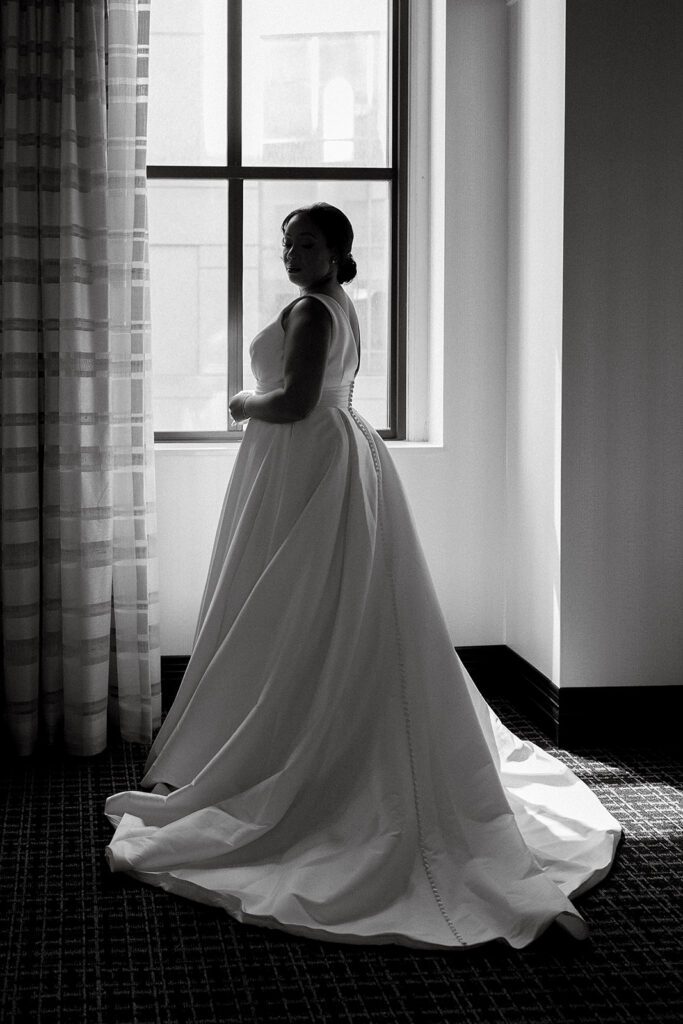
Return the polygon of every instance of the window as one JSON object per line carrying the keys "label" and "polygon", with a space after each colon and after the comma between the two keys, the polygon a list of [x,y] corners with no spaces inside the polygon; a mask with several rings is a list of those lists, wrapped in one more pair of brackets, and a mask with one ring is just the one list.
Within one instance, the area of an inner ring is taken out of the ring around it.
{"label": "window", "polygon": [[165,0],[152,9],[147,178],[149,199],[154,411],[157,440],[238,440],[242,431],[231,431],[227,405],[230,394],[254,385],[249,363],[249,342],[296,294],[281,268],[280,223],[296,207],[323,199],[345,210],[354,227],[358,276],[347,288],[360,316],[363,356],[353,403],[386,437],[405,437],[405,258],[405,139],[407,0],[227,0]]}

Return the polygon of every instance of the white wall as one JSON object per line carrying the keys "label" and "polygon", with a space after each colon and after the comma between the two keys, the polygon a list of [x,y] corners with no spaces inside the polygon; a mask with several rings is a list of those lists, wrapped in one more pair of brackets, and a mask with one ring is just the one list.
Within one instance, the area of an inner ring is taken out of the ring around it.
{"label": "white wall", "polygon": [[562,531],[562,686],[681,684],[683,675],[683,219],[683,5],[675,0],[571,0],[567,9],[563,384]]}
{"label": "white wall", "polygon": [[506,321],[507,117],[506,92],[507,60],[506,12],[502,0],[448,0],[446,42],[444,324],[444,452],[427,501],[422,503],[422,526],[455,644],[501,643],[503,635],[503,569],[505,430],[505,325]]}
{"label": "white wall", "polygon": [[[503,560],[505,464],[505,376],[507,191],[507,49],[506,10],[503,0],[450,0],[444,5],[434,3],[434,11],[445,10],[446,29],[434,37],[446,45],[445,78],[445,229],[442,234],[445,293],[443,311],[444,337],[433,339],[432,358],[443,359],[443,445],[391,444],[392,453],[407,491],[455,645],[503,642]],[[158,445],[157,468],[162,654],[188,654],[220,506],[235,455],[234,446],[207,448]],[[432,389],[432,400],[439,400],[438,389]],[[434,253],[436,271],[441,254]]]}
{"label": "white wall", "polygon": [[560,521],[563,179],[564,141],[564,62],[565,0],[520,0],[509,7],[509,182],[506,519],[505,642],[553,681],[560,683]]}
{"label": "white wall", "polygon": [[[683,6],[673,0],[573,0],[567,7],[565,171],[562,210],[562,0],[437,0],[429,6],[446,20],[432,33],[445,81],[445,106],[434,112],[446,127],[443,147],[433,138],[432,192],[424,200],[430,301],[412,315],[409,360],[425,362],[418,389],[431,406],[409,419],[420,437],[428,425],[433,444],[389,444],[408,494],[455,644],[507,643],[561,687],[680,683],[683,660],[683,341],[683,117]],[[158,446],[157,459],[163,654],[188,654],[220,505],[235,456],[234,446],[207,448]],[[431,332],[428,353],[419,344]]]}
{"label": "white wall", "polygon": [[683,325],[683,118],[683,7],[674,0],[600,0],[571,0],[566,9],[566,97],[565,87],[564,0],[518,0],[510,6],[510,188],[507,383],[506,643],[563,688],[681,683],[683,679]]}

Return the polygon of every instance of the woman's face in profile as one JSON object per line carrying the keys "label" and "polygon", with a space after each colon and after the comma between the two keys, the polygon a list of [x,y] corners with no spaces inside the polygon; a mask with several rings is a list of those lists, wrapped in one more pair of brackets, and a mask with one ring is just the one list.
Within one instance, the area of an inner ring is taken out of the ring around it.
{"label": "woman's face in profile", "polygon": [[306,214],[296,214],[289,221],[283,234],[282,249],[282,256],[289,279],[300,288],[308,289],[336,278],[336,263],[333,262],[334,254],[328,246],[322,233]]}

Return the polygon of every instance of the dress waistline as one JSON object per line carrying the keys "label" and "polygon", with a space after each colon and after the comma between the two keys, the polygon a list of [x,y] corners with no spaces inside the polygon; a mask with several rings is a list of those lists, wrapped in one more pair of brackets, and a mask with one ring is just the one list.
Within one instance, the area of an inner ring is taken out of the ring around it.
{"label": "dress waistline", "polygon": [[[323,388],[317,407],[327,407],[352,408],[352,403],[354,386],[354,382],[336,387]],[[273,386],[259,386],[257,383],[255,394],[265,394],[274,389]]]}
{"label": "dress waistline", "polygon": [[318,406],[323,407],[328,407],[351,408],[352,404],[354,385],[354,381],[349,384],[345,384],[338,387],[326,388],[322,390]]}

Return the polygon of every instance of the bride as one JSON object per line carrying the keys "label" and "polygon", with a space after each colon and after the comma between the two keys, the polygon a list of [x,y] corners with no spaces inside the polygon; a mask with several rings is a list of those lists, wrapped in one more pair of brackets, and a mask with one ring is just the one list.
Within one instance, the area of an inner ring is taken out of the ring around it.
{"label": "bride", "polygon": [[437,948],[462,948],[499,938],[521,948],[556,921],[580,938],[588,929],[570,899],[598,882],[610,870],[621,828],[587,787],[559,761],[506,729],[485,703],[453,649],[397,474],[383,441],[352,405],[353,382],[361,359],[357,314],[342,286],[356,275],[351,224],[340,210],[322,203],[292,212],[282,224],[284,269],[300,294],[253,340],[250,352],[257,389],[235,395],[229,405],[234,420],[249,420],[222,508],[189,664],[180,689],[149,753],[141,791],[122,792],[109,797],[104,811],[116,829],[106,853],[110,868],[197,901],[220,906],[238,920],[320,939],[357,943],[390,943]]}

